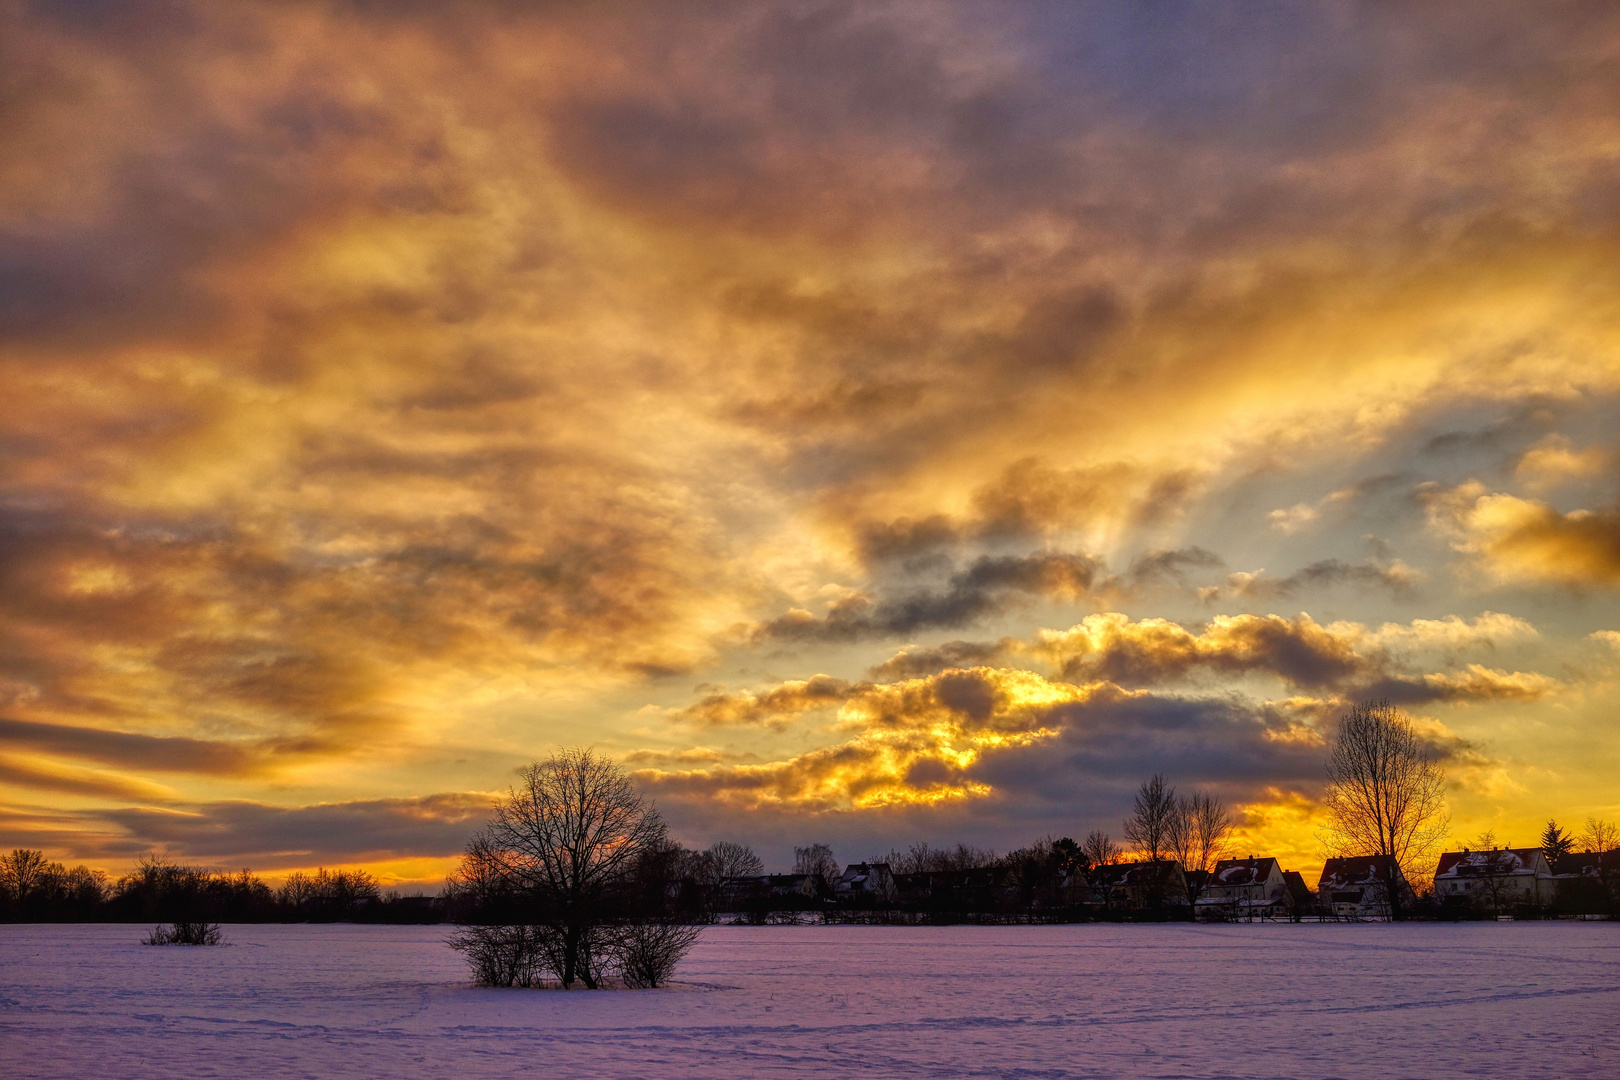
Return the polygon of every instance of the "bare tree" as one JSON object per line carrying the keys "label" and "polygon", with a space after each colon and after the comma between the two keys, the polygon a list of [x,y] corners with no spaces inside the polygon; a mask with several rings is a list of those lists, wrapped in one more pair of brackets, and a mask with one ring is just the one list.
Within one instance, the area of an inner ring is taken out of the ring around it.
{"label": "bare tree", "polygon": [[1171,853],[1172,838],[1179,818],[1179,803],[1174,789],[1162,774],[1157,774],[1141,785],[1133,803],[1133,814],[1124,821],[1124,836],[1150,865],[1144,885],[1143,901],[1149,909],[1160,909],[1164,903],[1164,893],[1170,877],[1159,863]]}
{"label": "bare tree", "polygon": [[1593,817],[1588,817],[1580,837],[1581,844],[1589,851],[1604,854],[1620,850],[1620,827],[1610,822]]}
{"label": "bare tree", "polygon": [[473,846],[468,858],[489,859],[502,875],[512,880],[527,909],[527,922],[540,932],[540,944],[563,987],[578,980],[595,989],[611,953],[611,942],[604,931],[612,919],[615,896],[644,852],[666,844],[666,828],[655,809],[641,797],[619,764],[586,748],[562,749],[524,769],[519,782],[494,808],[492,817]]}
{"label": "bare tree", "polygon": [[0,856],[0,889],[19,905],[24,903],[31,892],[43,886],[51,871],[52,865],[41,851],[29,849],[15,849],[8,855]]}
{"label": "bare tree", "polygon": [[716,841],[703,853],[706,870],[716,884],[725,878],[746,877],[756,877],[764,874],[763,863],[749,845],[728,841]]}
{"label": "bare tree", "polygon": [[794,873],[803,874],[820,875],[829,884],[835,882],[841,874],[841,869],[830,846],[824,843],[815,843],[805,847],[794,847]]}
{"label": "bare tree", "polygon": [[1219,798],[1203,791],[1196,791],[1177,800],[1169,828],[1169,852],[1181,863],[1186,875],[1189,904],[1196,904],[1199,895],[1207,885],[1207,875],[1221,858],[1234,827],[1232,816]]}
{"label": "bare tree", "polygon": [[1597,853],[1597,875],[1610,907],[1611,915],[1616,913],[1616,904],[1620,904],[1620,828],[1611,822],[1588,816],[1580,840],[1587,850]]}
{"label": "bare tree", "polygon": [[1493,919],[1500,916],[1503,898],[1507,895],[1516,861],[1505,848],[1499,846],[1493,830],[1485,830],[1471,841],[1471,850],[1465,851],[1465,867],[1471,880],[1470,888],[1474,901],[1482,907],[1488,905]]}
{"label": "bare tree", "polygon": [[895,849],[884,855],[874,855],[868,859],[868,863],[887,863],[895,874],[926,873],[977,869],[993,865],[999,860],[995,852],[959,842],[954,847],[932,848],[926,841],[913,842],[905,851]]}
{"label": "bare tree", "polygon": [[[1326,762],[1327,784],[1323,802],[1332,822],[1325,838],[1335,852],[1348,855],[1376,854],[1389,857],[1404,876],[1408,868],[1429,855],[1446,834],[1450,819],[1445,809],[1443,771],[1404,713],[1384,701],[1356,705],[1341,719],[1336,739]],[[1389,881],[1391,917],[1401,917],[1398,881]]]}
{"label": "bare tree", "polygon": [[1082,845],[1082,850],[1092,866],[1106,865],[1116,862],[1122,853],[1120,847],[1115,844],[1107,833],[1101,830],[1093,830],[1086,838]]}
{"label": "bare tree", "polygon": [[1172,834],[1178,817],[1178,802],[1175,791],[1162,774],[1157,774],[1141,785],[1133,803],[1133,814],[1124,821],[1124,835],[1137,851],[1150,861],[1157,862],[1169,852]]}

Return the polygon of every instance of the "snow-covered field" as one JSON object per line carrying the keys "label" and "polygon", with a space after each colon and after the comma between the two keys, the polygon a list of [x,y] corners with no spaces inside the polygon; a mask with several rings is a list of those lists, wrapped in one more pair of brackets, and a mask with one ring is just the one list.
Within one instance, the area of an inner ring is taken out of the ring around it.
{"label": "snow-covered field", "polygon": [[870,1077],[1620,1077],[1620,923],[1459,925],[1079,926],[951,928],[799,927],[708,929],[670,990],[575,992],[473,989],[438,927],[226,926],[226,948],[150,948],[137,945],[145,926],[0,926],[0,1074],[10,1077],[636,1077],[862,1076]]}

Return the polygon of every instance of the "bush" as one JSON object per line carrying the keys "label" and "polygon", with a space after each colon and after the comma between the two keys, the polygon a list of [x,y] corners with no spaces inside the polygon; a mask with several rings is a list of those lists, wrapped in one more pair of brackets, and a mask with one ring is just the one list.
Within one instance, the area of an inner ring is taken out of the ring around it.
{"label": "bush", "polygon": [[147,938],[142,940],[143,945],[174,945],[207,946],[219,945],[223,941],[219,924],[204,922],[189,922],[183,921],[174,923],[166,928],[161,925],[155,926]]}
{"label": "bush", "polygon": [[500,987],[534,987],[550,969],[538,928],[524,925],[503,926],[464,926],[455,931],[448,940],[449,947],[464,954],[473,971],[477,985]]}
{"label": "bush", "polygon": [[701,931],[699,927],[670,922],[632,923],[622,928],[615,949],[621,978],[628,988],[656,988],[671,979],[677,965],[695,943]]}

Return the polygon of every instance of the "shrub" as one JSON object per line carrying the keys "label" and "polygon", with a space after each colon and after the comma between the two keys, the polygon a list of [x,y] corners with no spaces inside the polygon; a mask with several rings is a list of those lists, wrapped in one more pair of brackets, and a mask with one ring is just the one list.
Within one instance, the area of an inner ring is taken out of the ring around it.
{"label": "shrub", "polygon": [[615,949],[620,975],[625,985],[632,988],[656,988],[671,979],[677,965],[695,943],[701,931],[699,927],[671,922],[645,922],[629,924],[621,928]]}
{"label": "shrub", "polygon": [[500,987],[531,987],[537,984],[550,967],[538,928],[524,925],[466,926],[457,929],[448,940],[449,947],[464,954],[473,972],[477,985]]}
{"label": "shrub", "polygon": [[172,945],[211,946],[220,944],[222,940],[221,930],[219,924],[204,922],[183,921],[173,923],[167,928],[161,925],[155,926],[147,938],[142,940],[143,945]]}

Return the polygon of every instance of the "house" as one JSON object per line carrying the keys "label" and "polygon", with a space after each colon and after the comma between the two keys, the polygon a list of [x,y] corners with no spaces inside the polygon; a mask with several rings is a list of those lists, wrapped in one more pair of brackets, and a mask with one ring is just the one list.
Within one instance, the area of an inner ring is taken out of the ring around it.
{"label": "house", "polygon": [[805,910],[818,907],[831,899],[831,893],[820,874],[778,874],[727,878],[721,881],[718,893],[719,910],[731,912],[782,910]]}
{"label": "house", "polygon": [[1620,902],[1620,849],[1603,853],[1590,851],[1564,854],[1554,865],[1552,906],[1557,913],[1569,915],[1600,915],[1612,913]]}
{"label": "house", "polygon": [[900,896],[888,863],[855,863],[849,865],[832,887],[834,898],[842,905],[867,908],[892,906]]}
{"label": "house", "polygon": [[1174,859],[1100,865],[1092,869],[1089,879],[1094,895],[1110,910],[1131,912],[1188,906],[1186,879],[1180,863]]}
{"label": "house", "polygon": [[1284,873],[1274,857],[1219,860],[1196,904],[1198,912],[1214,917],[1285,917],[1290,909],[1289,895]]}
{"label": "house", "polygon": [[1403,908],[1415,901],[1414,893],[1393,857],[1384,855],[1359,856],[1331,858],[1326,861],[1318,886],[1319,909],[1322,913],[1344,918],[1389,918],[1392,913],[1391,898],[1396,899]]}
{"label": "house", "polygon": [[893,875],[899,902],[905,909],[942,915],[995,912],[1011,908],[1015,902],[1014,889],[1007,883],[1008,873],[1005,867],[995,866],[964,870],[930,871]]}
{"label": "house", "polygon": [[1296,921],[1316,904],[1316,895],[1306,883],[1302,875],[1297,871],[1289,870],[1283,872],[1291,915]]}
{"label": "house", "polygon": [[1435,892],[1442,905],[1455,905],[1463,901],[1498,915],[1519,905],[1547,906],[1554,898],[1553,874],[1540,848],[1500,848],[1484,851],[1447,852],[1441,856],[1434,878]]}

